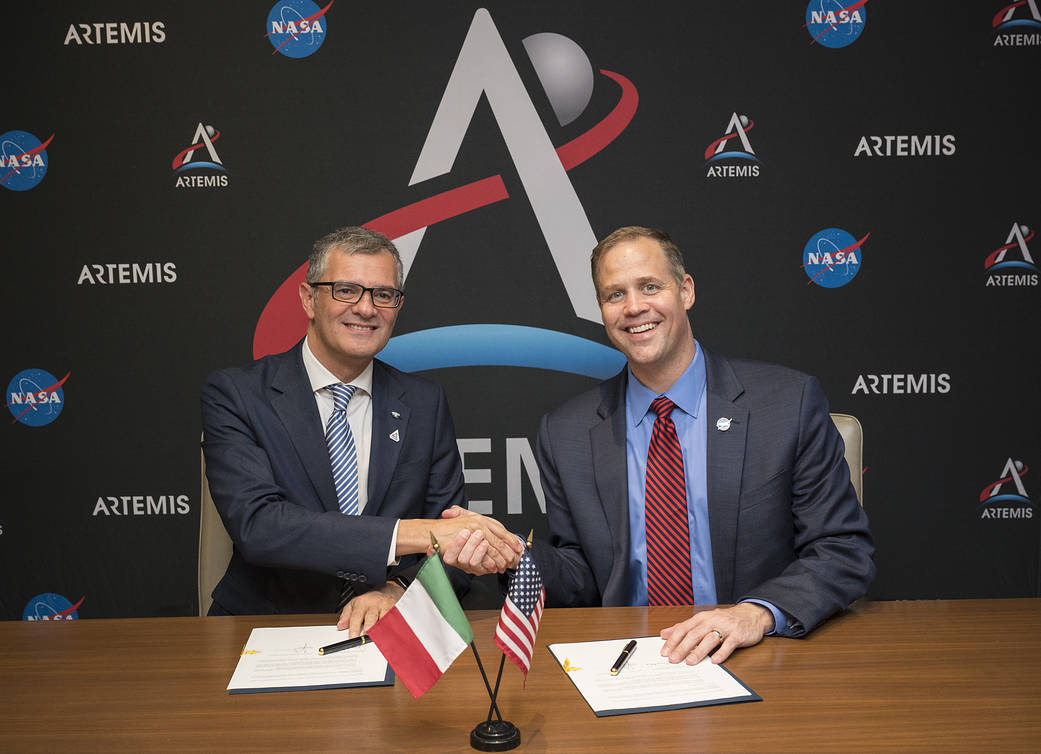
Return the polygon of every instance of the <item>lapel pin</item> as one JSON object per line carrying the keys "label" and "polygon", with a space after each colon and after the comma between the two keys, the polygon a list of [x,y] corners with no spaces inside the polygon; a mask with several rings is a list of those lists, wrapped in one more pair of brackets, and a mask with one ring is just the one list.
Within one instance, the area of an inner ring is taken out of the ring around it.
{"label": "lapel pin", "polygon": [[391,434],[390,432],[389,439],[395,442],[400,442],[400,437],[399,430],[395,429]]}
{"label": "lapel pin", "polygon": [[730,429],[732,421],[730,418],[722,417],[717,420],[716,425],[716,430],[724,432]]}
{"label": "lapel pin", "polygon": [[393,418],[398,419],[400,418],[400,413],[396,411],[392,411],[391,414]]}

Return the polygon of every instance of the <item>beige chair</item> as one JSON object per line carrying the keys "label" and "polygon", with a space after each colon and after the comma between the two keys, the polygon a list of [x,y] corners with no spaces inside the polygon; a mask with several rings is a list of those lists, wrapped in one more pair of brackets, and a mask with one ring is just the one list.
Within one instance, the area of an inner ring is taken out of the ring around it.
{"label": "beige chair", "polygon": [[859,502],[863,505],[862,462],[863,432],[862,425],[853,415],[837,413],[830,413],[831,419],[838,429],[845,444],[845,459],[849,468],[851,480]]}
{"label": "beige chair", "polygon": [[201,465],[201,483],[200,524],[198,558],[198,593],[199,615],[206,616],[212,602],[212,591],[225,572],[232,555],[233,545],[212,499],[205,471],[205,460],[200,449]]}

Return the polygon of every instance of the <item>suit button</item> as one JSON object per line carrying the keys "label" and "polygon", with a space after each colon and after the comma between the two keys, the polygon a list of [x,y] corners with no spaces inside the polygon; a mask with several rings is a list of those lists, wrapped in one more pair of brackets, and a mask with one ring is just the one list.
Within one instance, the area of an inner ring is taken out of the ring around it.
{"label": "suit button", "polygon": [[363,583],[367,581],[367,577],[363,574],[362,574],[358,577],[359,581],[363,582]]}
{"label": "suit button", "polygon": [[342,579],[346,576],[345,572],[341,570],[342,571],[337,571],[336,574],[337,577]]}

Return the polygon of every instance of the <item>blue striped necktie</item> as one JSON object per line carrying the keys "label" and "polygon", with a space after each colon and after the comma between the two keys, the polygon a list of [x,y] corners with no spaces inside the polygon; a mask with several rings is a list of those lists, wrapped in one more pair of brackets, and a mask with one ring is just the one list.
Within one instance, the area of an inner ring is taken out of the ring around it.
{"label": "blue striped necktie", "polygon": [[354,439],[346,415],[347,406],[357,389],[354,385],[335,383],[325,387],[332,393],[334,400],[334,407],[327,424],[326,435],[329,450],[334,483],[338,499],[339,510],[345,515],[358,515],[358,478],[357,457]]}
{"label": "blue striped necktie", "polygon": [[645,496],[645,514],[647,557],[648,595],[650,605],[693,605],[688,512],[682,451],[671,415],[676,405],[665,396],[658,396],[650,406],[658,416],[653,426],[647,462]]}

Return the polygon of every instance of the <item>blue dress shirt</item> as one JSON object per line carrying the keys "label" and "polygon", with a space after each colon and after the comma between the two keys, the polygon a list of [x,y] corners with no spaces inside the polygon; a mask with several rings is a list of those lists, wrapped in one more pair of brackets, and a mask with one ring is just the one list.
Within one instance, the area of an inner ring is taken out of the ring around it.
{"label": "blue dress shirt", "polygon": [[[690,534],[690,560],[694,603],[711,605],[717,603],[709,528],[706,473],[707,445],[706,389],[706,367],[702,349],[695,339],[696,352],[693,360],[676,382],[664,393],[676,406],[671,415],[682,450],[688,506],[688,522]],[[626,445],[630,538],[630,571],[632,578],[629,595],[629,605],[648,605],[646,552],[645,495],[646,463],[654,421],[658,417],[649,407],[658,394],[643,385],[629,370],[626,397]],[[778,634],[786,627],[787,620],[778,608],[762,600],[747,600],[767,607],[774,616]]]}

